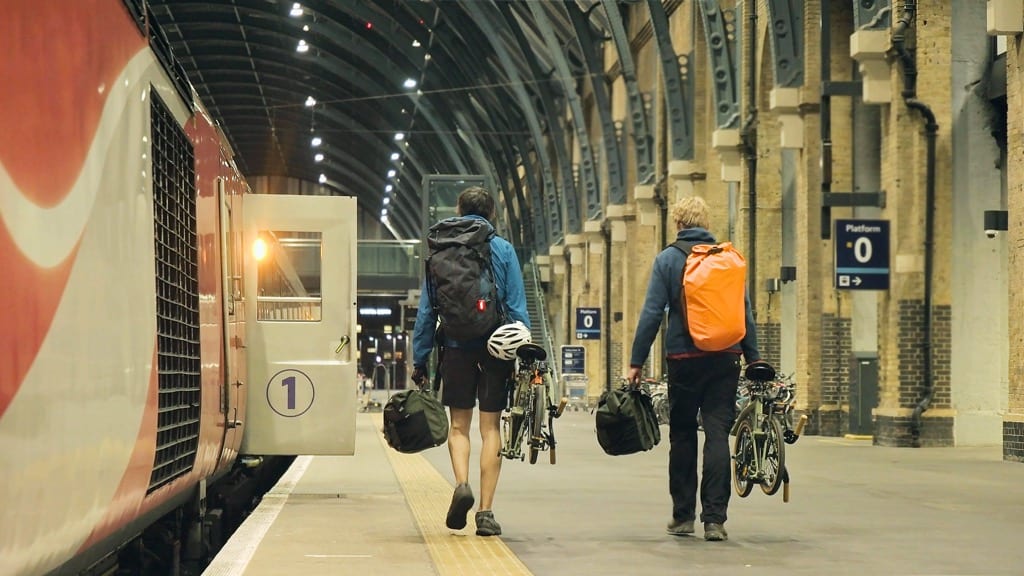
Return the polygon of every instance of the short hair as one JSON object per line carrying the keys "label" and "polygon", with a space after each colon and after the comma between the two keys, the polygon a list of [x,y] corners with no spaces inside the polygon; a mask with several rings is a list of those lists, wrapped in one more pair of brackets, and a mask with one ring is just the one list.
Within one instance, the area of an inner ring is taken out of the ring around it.
{"label": "short hair", "polygon": [[709,209],[704,199],[698,196],[690,196],[681,199],[672,206],[671,213],[674,222],[681,228],[699,228],[710,229],[710,224]]}
{"label": "short hair", "polygon": [[495,211],[495,204],[493,198],[487,190],[478,186],[471,186],[462,191],[459,196],[457,202],[457,211],[460,216],[476,215],[491,220]]}

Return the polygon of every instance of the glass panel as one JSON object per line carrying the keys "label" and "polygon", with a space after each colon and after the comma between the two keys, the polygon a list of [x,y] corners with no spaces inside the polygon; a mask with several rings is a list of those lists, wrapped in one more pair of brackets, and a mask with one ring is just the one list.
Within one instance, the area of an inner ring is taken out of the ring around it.
{"label": "glass panel", "polygon": [[321,291],[322,269],[322,240],[320,232],[261,231],[252,248],[254,257],[257,261],[257,321],[317,322],[321,320],[322,296]]}

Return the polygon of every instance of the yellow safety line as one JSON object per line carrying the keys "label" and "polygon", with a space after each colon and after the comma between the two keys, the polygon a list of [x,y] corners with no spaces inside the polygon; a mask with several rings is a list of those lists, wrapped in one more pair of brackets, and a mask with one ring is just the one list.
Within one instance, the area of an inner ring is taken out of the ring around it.
{"label": "yellow safety line", "polygon": [[421,455],[399,453],[387,445],[380,431],[382,427],[382,417],[376,417],[376,426],[379,438],[382,443],[422,534],[439,576],[459,575],[476,576],[481,574],[528,576],[533,575],[499,537],[479,537],[474,534],[475,527],[470,510],[467,527],[457,533],[445,527],[445,519],[454,487]]}

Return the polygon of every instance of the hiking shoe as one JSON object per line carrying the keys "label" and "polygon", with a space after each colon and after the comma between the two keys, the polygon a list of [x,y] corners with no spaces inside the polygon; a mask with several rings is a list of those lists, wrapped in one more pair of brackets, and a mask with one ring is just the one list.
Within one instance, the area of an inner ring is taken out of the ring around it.
{"label": "hiking shoe", "polygon": [[494,518],[493,512],[488,510],[489,511],[480,511],[476,513],[475,520],[477,528],[476,531],[476,535],[481,536],[495,536],[501,534],[501,528]]}
{"label": "hiking shoe", "polygon": [[458,530],[465,528],[467,521],[467,517],[468,511],[472,509],[475,501],[471,488],[467,482],[456,485],[446,519],[446,525],[449,529]]}
{"label": "hiking shoe", "polygon": [[704,539],[707,541],[725,541],[728,539],[728,535],[723,525],[716,523],[704,523]]}
{"label": "hiking shoe", "polygon": [[666,530],[668,534],[676,536],[681,536],[693,534],[695,532],[693,520],[686,521],[676,520],[674,519],[668,523]]}

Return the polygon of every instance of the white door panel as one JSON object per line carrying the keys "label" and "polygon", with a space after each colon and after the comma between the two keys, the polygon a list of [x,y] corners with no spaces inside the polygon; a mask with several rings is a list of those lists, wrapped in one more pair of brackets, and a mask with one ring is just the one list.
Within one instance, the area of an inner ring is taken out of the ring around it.
{"label": "white door panel", "polygon": [[353,343],[356,336],[356,200],[350,197],[274,195],[248,195],[243,198],[246,246],[245,260],[248,378],[247,420],[242,445],[243,454],[320,454],[345,455],[354,453],[357,357]]}

